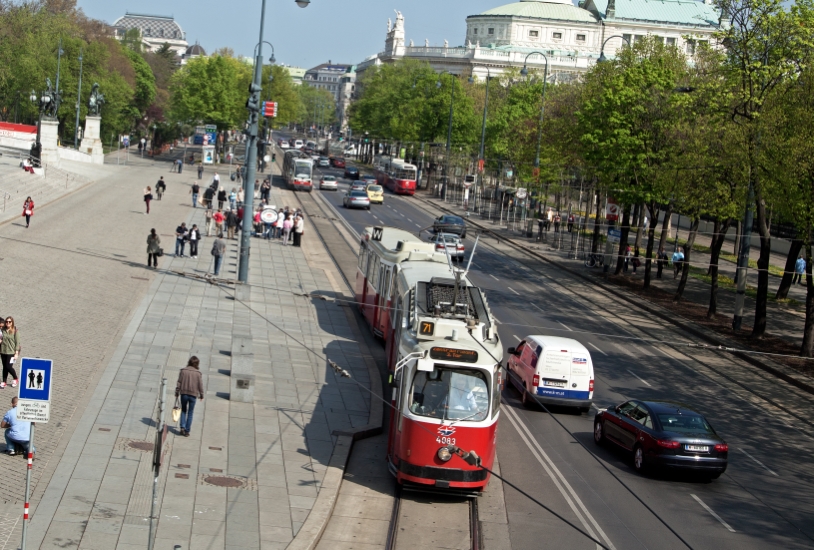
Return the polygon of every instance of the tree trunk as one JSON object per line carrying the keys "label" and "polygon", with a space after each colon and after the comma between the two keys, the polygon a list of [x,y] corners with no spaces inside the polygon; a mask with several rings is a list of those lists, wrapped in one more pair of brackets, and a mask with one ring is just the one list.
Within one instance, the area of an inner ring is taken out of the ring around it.
{"label": "tree trunk", "polygon": [[692,247],[694,244],[700,222],[700,217],[696,217],[692,222],[686,244],[684,247],[684,258],[681,279],[674,298],[674,302],[679,302],[682,297],[684,289],[685,289],[690,269],[690,260]]}
{"label": "tree trunk", "polygon": [[[649,288],[651,279],[652,263],[652,255],[655,238],[655,222],[651,221],[651,222],[648,228],[648,237],[646,253],[644,282],[643,287],[645,290]],[[658,220],[658,216],[659,208],[657,202],[652,202],[647,206],[652,220]]]}
{"label": "tree trunk", "polygon": [[628,240],[630,227],[630,207],[625,205],[623,216],[621,230],[621,236],[619,245],[617,265],[616,264],[615,274],[617,275],[621,273],[624,266],[624,253],[628,244]]}
{"label": "tree trunk", "polygon": [[733,254],[736,258],[739,257],[739,250],[742,238],[741,237],[743,230],[743,222],[739,220],[736,227],[736,236],[735,241],[733,247]]}
{"label": "tree trunk", "polygon": [[756,205],[758,228],[760,236],[760,254],[758,260],[758,284],[755,311],[755,320],[751,337],[754,338],[762,338],[766,331],[769,275],[768,269],[770,260],[771,246],[771,238],[768,228],[766,207],[762,197],[762,193],[756,192]]}
{"label": "tree trunk", "polygon": [[645,205],[643,202],[638,208],[638,215],[636,219],[637,232],[634,247],[635,255],[638,256],[643,234],[643,222],[645,215]]}
{"label": "tree trunk", "polygon": [[718,283],[718,265],[720,252],[724,243],[726,234],[731,224],[732,219],[728,219],[723,222],[716,220],[713,238],[711,245],[711,251],[710,264],[708,273],[711,277],[710,294],[710,299],[707,317],[711,319],[716,315],[717,311]]}
{"label": "tree trunk", "polygon": [[[671,202],[666,208],[660,237],[659,242],[658,249],[664,248],[668,238],[669,234],[670,222],[673,211],[673,206]],[[653,218],[656,220],[658,218]]]}
{"label": "tree trunk", "polygon": [[800,356],[805,357],[811,357],[814,350],[814,281],[812,277],[812,248],[810,240],[810,226],[806,233],[806,247],[806,280],[807,292],[806,297],[805,320],[804,337],[800,352]]}
{"label": "tree trunk", "polygon": [[596,216],[594,222],[594,227],[592,239],[592,253],[595,254],[597,253],[600,241],[601,221],[600,223],[601,200],[601,194],[597,190],[596,201]]}
{"label": "tree trunk", "polygon": [[775,297],[778,300],[787,298],[793,277],[796,260],[802,249],[803,243],[802,239],[794,239],[791,243],[784,270],[784,273]]}

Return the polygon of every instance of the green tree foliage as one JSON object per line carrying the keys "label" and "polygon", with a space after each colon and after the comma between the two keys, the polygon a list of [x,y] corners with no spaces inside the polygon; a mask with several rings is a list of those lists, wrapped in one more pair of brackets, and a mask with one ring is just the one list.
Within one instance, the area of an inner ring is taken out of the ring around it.
{"label": "green tree foliage", "polygon": [[190,60],[186,65],[173,74],[170,84],[170,104],[171,118],[176,121],[209,123],[217,125],[219,130],[231,129],[238,126],[247,118],[246,103],[250,83],[252,79],[252,67],[244,62],[234,58],[215,55],[211,57],[201,57]]}
{"label": "green tree foliage", "polygon": [[278,112],[277,117],[271,118],[269,122],[272,128],[280,128],[297,121],[303,108],[301,98],[288,70],[284,67],[273,65],[263,66],[263,89],[261,96],[264,101],[274,101],[278,103]]}
{"label": "green tree foliage", "polygon": [[146,111],[152,104],[156,96],[156,80],[151,68],[142,55],[130,49],[125,49],[125,53],[133,66],[135,73],[134,107],[138,110],[140,114]]}
{"label": "green tree foliage", "polygon": [[336,120],[336,107],[333,95],[326,90],[313,87],[303,83],[295,89],[299,99],[300,108],[295,121],[302,125],[328,125],[333,124]]}

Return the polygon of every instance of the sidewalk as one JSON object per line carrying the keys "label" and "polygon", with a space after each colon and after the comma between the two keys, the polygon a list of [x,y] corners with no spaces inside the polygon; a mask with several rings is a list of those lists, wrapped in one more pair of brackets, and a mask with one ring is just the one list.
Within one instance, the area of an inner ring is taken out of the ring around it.
{"label": "sidewalk", "polygon": [[[331,507],[339,481],[329,470],[343,467],[349,450],[347,433],[370,424],[370,395],[351,380],[337,378],[326,362],[328,357],[350,372],[354,380],[370,386],[370,372],[362,359],[368,351],[356,340],[346,312],[337,302],[308,297],[311,292],[333,297],[345,292],[321,243],[314,234],[304,237],[304,248],[284,247],[277,242],[253,239],[250,265],[251,299],[245,303],[234,299],[234,285],[213,285],[200,278],[211,269],[211,239],[204,239],[197,259],[171,257],[172,238],[162,243],[168,255],[160,260],[159,272],[136,310],[47,486],[35,490],[28,548],[146,549],[152,485],[151,464],[157,401],[162,376],[168,380],[166,418],[170,424],[175,380],[191,354],[199,356],[207,395],[196,409],[190,438],[180,437],[172,427],[164,451],[164,463],[158,485],[156,549],[285,548],[298,534],[314,509],[325,519],[326,501]],[[232,337],[235,328],[250,330],[253,348],[254,403],[229,401]],[[236,277],[237,241],[229,241],[221,278]],[[204,225],[204,210],[190,210],[186,223]],[[283,197],[272,195],[277,204],[286,203]],[[11,540],[19,540],[19,524]],[[183,172],[191,182],[196,174]]]}

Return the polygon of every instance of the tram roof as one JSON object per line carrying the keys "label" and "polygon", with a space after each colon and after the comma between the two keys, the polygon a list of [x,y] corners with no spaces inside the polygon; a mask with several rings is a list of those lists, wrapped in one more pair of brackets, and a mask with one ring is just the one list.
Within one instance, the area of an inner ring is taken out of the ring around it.
{"label": "tram roof", "polygon": [[[377,254],[386,261],[394,263],[400,263],[408,259],[432,261],[442,261],[431,258],[435,256],[443,257],[443,255],[435,253],[434,243],[423,241],[416,235],[408,231],[392,227],[366,227],[363,237],[370,247],[376,250]],[[378,239],[376,233],[381,229],[381,235]]]}

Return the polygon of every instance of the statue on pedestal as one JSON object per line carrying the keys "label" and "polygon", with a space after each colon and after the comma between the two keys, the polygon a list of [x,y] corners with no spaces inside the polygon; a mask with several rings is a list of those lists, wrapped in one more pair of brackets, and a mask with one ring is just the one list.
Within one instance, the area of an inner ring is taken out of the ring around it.
{"label": "statue on pedestal", "polygon": [[99,84],[94,82],[91,92],[88,107],[88,116],[100,116],[101,112],[101,108],[105,103],[105,99],[104,95],[99,92]]}
{"label": "statue on pedestal", "polygon": [[43,95],[47,100],[42,108],[42,112],[43,116],[51,118],[56,118],[59,105],[59,95],[58,91],[54,90],[50,78],[46,78],[46,83],[47,85],[46,90]]}

